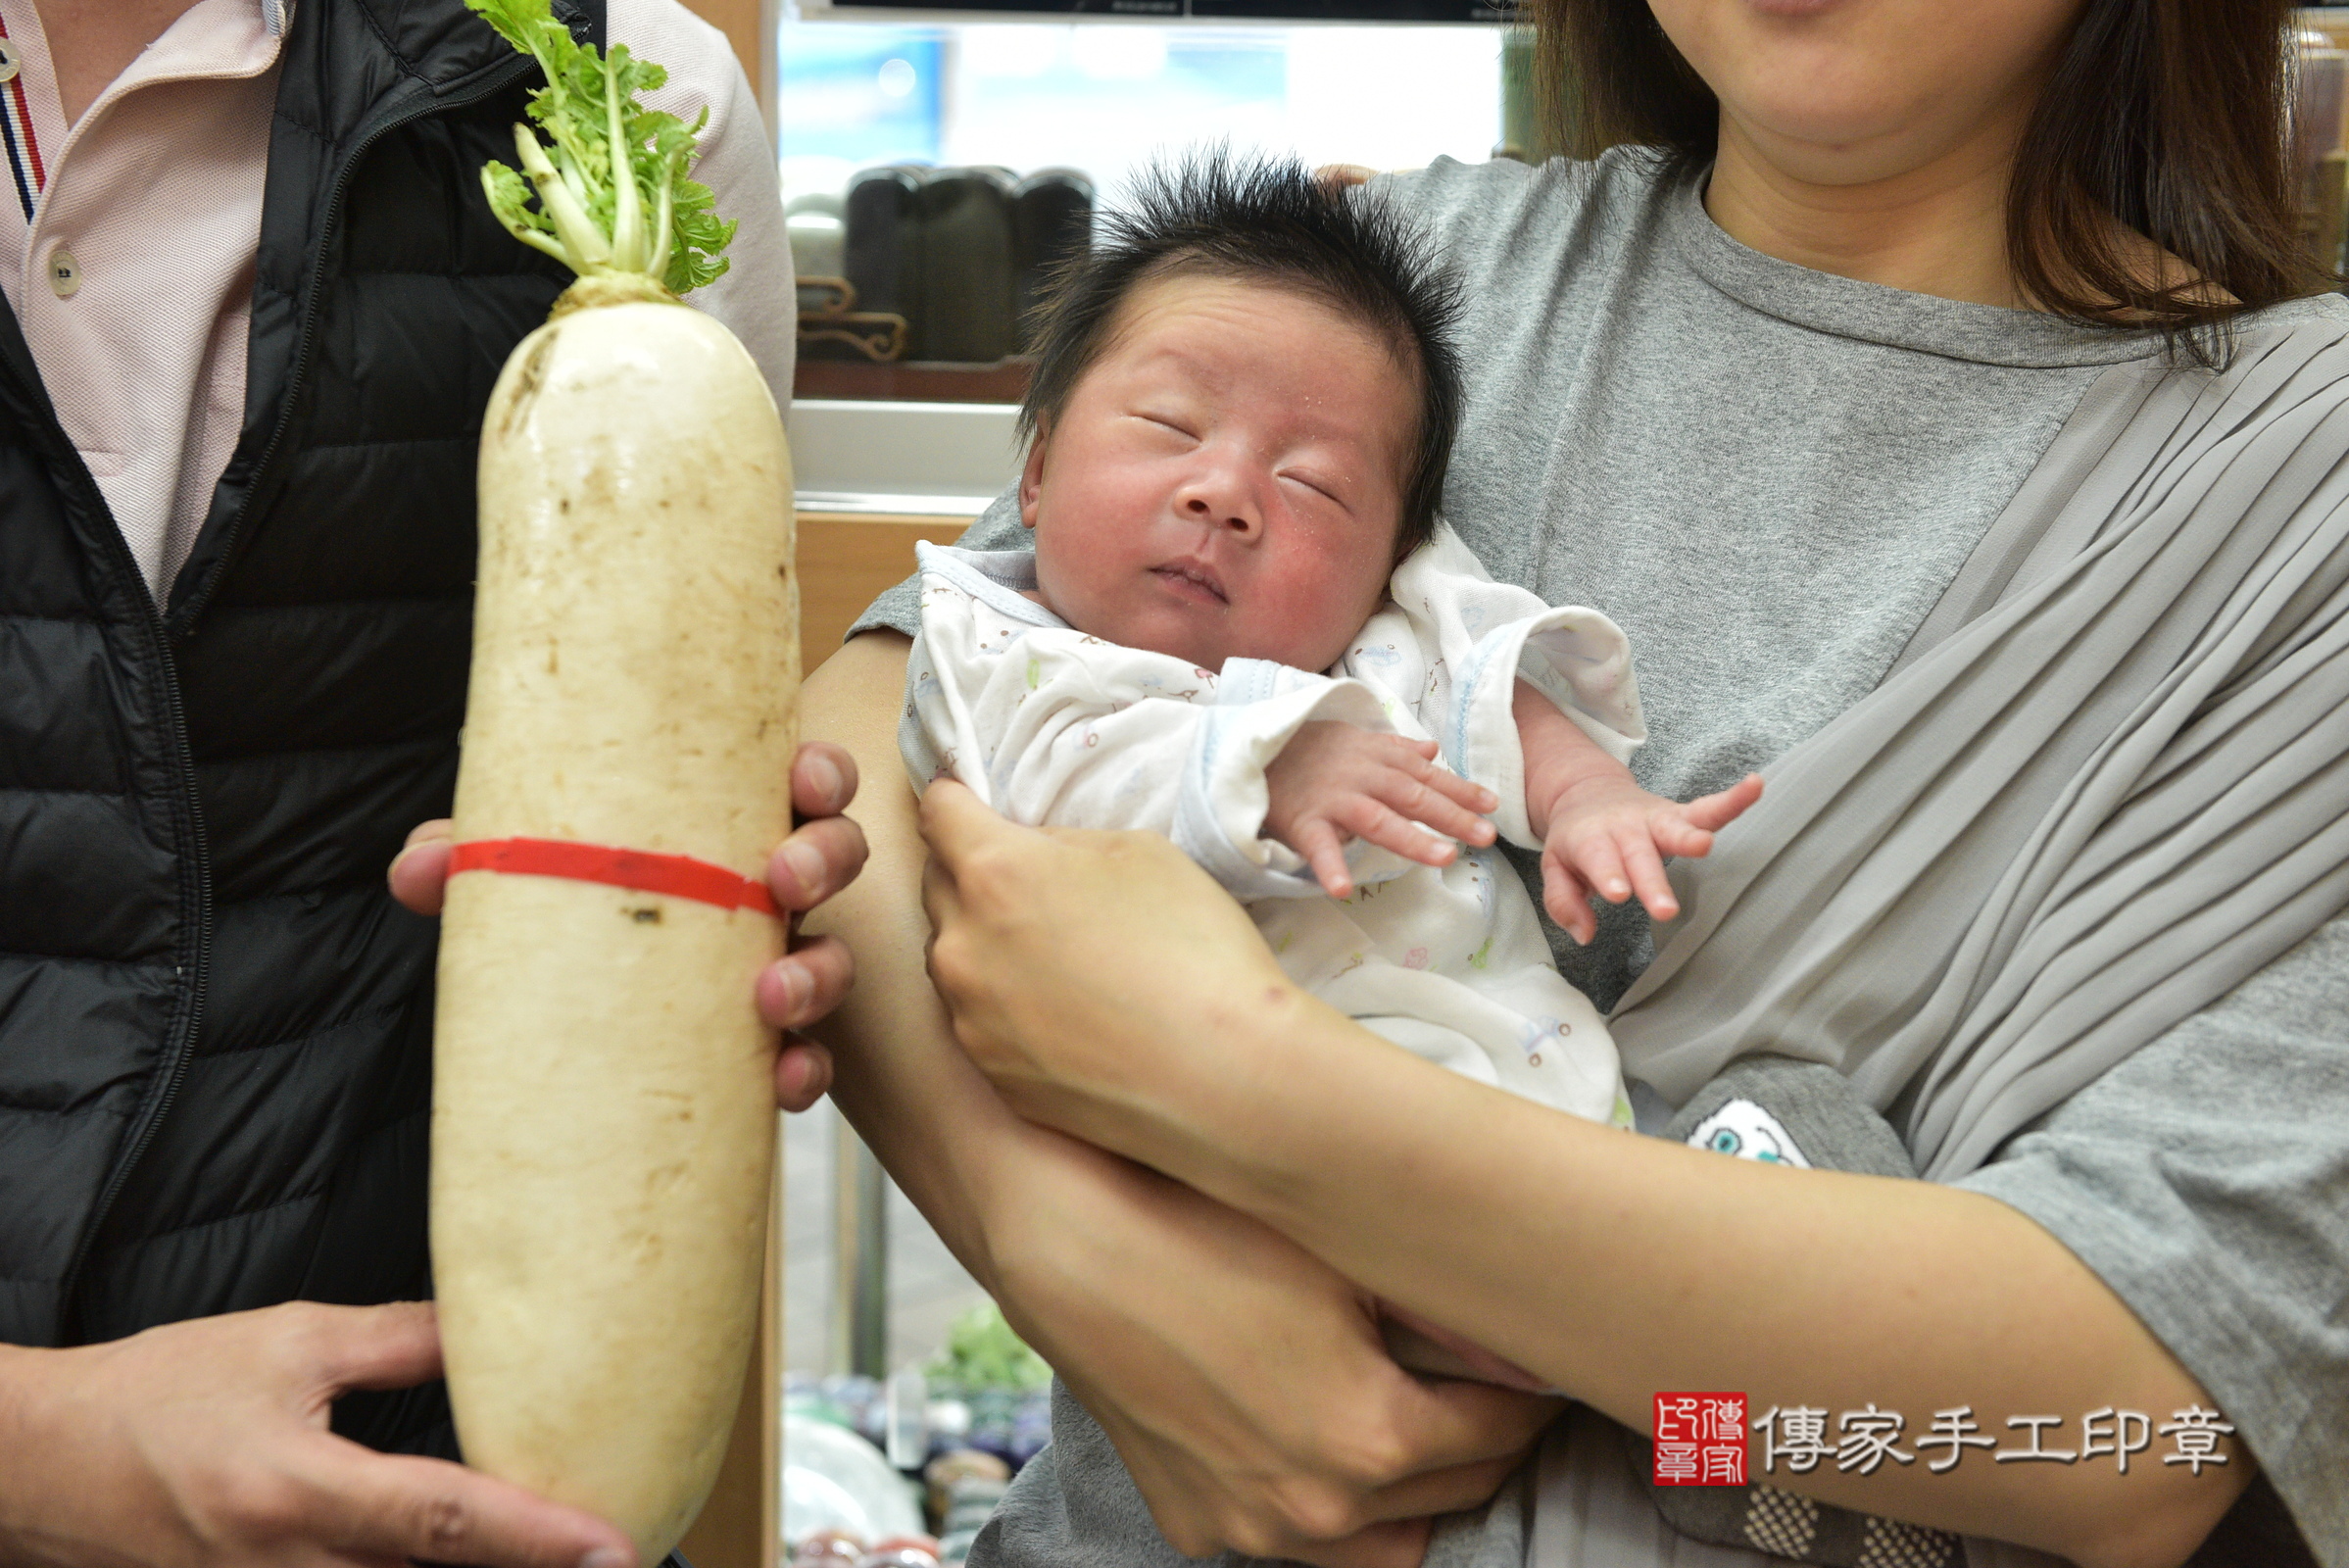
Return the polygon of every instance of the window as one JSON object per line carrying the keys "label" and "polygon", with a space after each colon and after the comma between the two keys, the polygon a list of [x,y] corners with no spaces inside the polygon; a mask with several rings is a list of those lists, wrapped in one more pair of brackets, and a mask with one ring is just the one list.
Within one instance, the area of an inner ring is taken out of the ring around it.
{"label": "window", "polygon": [[1130,172],[1157,155],[1215,140],[1239,150],[1294,151],[1312,163],[1350,162],[1381,168],[1418,167],[1441,155],[1482,161],[1500,137],[1500,28],[1486,25],[1254,25],[999,22],[912,25],[787,19],[780,29],[780,149],[787,196],[841,190],[856,169],[894,162],[1003,166],[1023,174],[1044,167],[1077,167],[1112,198]]}

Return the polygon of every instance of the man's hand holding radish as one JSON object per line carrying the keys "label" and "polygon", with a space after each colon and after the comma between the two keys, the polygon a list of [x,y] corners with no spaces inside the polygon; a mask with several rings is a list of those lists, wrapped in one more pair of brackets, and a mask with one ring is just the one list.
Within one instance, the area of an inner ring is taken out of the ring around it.
{"label": "man's hand holding radish", "polygon": [[[825,741],[802,745],[791,768],[792,802],[798,826],[769,858],[766,880],[778,906],[793,914],[794,950],[758,976],[755,998],[766,1023],[787,1032],[774,1074],[778,1106],[793,1112],[807,1109],[829,1089],[832,1073],[830,1057],[821,1046],[796,1033],[827,1015],[847,994],[854,980],[854,957],[841,940],[827,935],[802,946],[796,943],[797,918],[850,884],[865,862],[866,847],[860,828],[844,814],[857,788],[856,768],[846,750]],[[413,911],[430,916],[439,913],[449,869],[451,823],[445,818],[425,822],[415,829],[387,873],[393,897]]]}
{"label": "man's hand holding radish", "polygon": [[[348,1307],[301,1302],[171,1324],[125,1339],[64,1350],[0,1346],[0,1562],[73,1565],[133,1561],[176,1568],[239,1565],[391,1564],[417,1558],[499,1568],[632,1568],[636,1556],[625,1534],[605,1521],[445,1460],[376,1453],[331,1433],[332,1402],[348,1391],[411,1387],[440,1375],[442,1356],[431,1303]],[[865,862],[864,836],[843,813],[856,790],[856,767],[841,747],[813,742],[798,751],[790,778],[797,827],[769,859],[771,894],[796,918],[850,884]],[[853,981],[852,956],[839,938],[823,937],[792,952],[757,978],[760,1015],[786,1032],[811,1024],[838,1004]],[[449,869],[449,822],[419,825],[388,871],[394,897],[416,913],[438,913]],[[774,1077],[779,1104],[805,1110],[829,1087],[831,1062],[821,1048],[788,1034]]]}
{"label": "man's hand holding radish", "polygon": [[0,1347],[0,1563],[64,1565],[145,1564],[157,1568],[382,1568],[416,1559],[499,1568],[632,1568],[636,1555],[626,1535],[608,1522],[446,1460],[377,1453],[329,1431],[332,1401],[352,1390],[410,1387],[440,1375],[441,1353],[432,1304],[414,1301],[359,1308],[294,1300],[274,1307],[170,1323],[122,1340],[62,1349]]}

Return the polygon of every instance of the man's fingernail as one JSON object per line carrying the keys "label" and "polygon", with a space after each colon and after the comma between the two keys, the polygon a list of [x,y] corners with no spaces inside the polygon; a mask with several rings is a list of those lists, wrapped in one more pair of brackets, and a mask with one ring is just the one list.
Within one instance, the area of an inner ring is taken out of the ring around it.
{"label": "man's fingernail", "polygon": [[821,886],[825,872],[825,859],[811,844],[794,841],[784,844],[781,857],[804,893],[810,893]]}
{"label": "man's fingernail", "polygon": [[811,1066],[805,1051],[794,1051],[792,1041],[788,1037],[783,1041],[778,1061],[778,1075],[794,1094],[805,1088]]}
{"label": "man's fingernail", "polygon": [[775,971],[784,995],[788,1016],[796,1018],[804,1011],[813,996],[813,981],[804,965],[787,959],[777,961]]}
{"label": "man's fingernail", "polygon": [[607,1545],[594,1548],[580,1559],[579,1568],[633,1568],[633,1556],[620,1548]]}
{"label": "man's fingernail", "polygon": [[806,775],[812,786],[827,800],[836,800],[841,792],[843,780],[840,770],[828,756],[819,753],[809,757],[805,763]]}

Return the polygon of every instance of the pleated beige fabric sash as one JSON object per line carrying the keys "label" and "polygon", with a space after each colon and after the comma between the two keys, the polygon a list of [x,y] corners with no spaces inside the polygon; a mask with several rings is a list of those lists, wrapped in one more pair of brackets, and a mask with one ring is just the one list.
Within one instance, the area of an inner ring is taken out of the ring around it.
{"label": "pleated beige fabric sash", "polygon": [[2317,322],[2247,335],[2225,372],[2172,369],[2159,360],[2122,365],[2101,376],[1878,690],[1770,767],[1766,799],[1723,835],[1711,858],[1675,867],[1686,910],[1611,1021],[1627,1069],[1678,1103],[1737,1055],[1774,1051],[1836,1065],[1907,1134],[1922,1173],[1944,1180],[1978,1168],[2011,1135],[2284,952],[2349,903],[2349,328]]}

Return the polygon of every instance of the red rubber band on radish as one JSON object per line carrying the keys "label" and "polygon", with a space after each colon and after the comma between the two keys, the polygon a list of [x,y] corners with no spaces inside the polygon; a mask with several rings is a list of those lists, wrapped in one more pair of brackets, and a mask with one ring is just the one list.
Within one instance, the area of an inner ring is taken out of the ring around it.
{"label": "red rubber band on radish", "polygon": [[687,899],[729,909],[746,908],[780,920],[783,916],[765,885],[727,868],[690,857],[538,838],[509,838],[453,845],[451,874],[476,870],[556,877]]}

